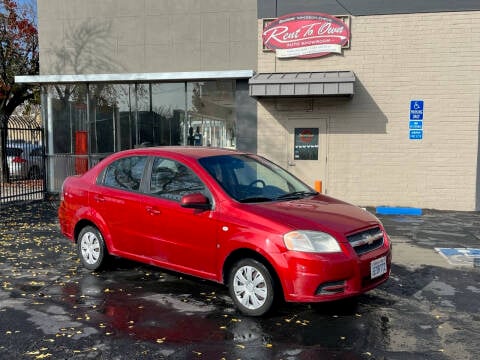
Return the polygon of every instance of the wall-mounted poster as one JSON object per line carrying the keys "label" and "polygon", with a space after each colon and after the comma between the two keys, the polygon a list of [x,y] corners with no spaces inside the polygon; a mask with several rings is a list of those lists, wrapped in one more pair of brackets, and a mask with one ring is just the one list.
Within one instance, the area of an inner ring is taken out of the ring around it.
{"label": "wall-mounted poster", "polygon": [[294,149],[294,160],[318,160],[319,134],[319,128],[295,128]]}

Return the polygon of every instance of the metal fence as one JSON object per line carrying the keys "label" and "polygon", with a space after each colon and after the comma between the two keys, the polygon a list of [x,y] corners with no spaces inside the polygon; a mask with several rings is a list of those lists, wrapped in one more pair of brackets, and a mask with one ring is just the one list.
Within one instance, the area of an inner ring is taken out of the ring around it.
{"label": "metal fence", "polygon": [[46,156],[47,164],[47,171],[48,191],[52,193],[59,193],[64,180],[69,176],[81,174],[98,163],[102,158],[107,156],[102,154],[88,155],[58,154],[54,154]]}
{"label": "metal fence", "polygon": [[20,123],[15,127],[7,127],[7,133],[6,150],[5,154],[7,161],[8,181],[0,181],[0,205],[15,201],[40,200],[44,198],[46,193],[45,149],[42,144],[43,134],[43,129],[39,127],[32,128]]}

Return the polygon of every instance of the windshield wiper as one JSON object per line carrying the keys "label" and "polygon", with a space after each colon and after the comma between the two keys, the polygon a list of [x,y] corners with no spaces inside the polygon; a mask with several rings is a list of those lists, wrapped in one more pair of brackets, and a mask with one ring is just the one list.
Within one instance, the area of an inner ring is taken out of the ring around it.
{"label": "windshield wiper", "polygon": [[279,196],[274,200],[291,200],[304,198],[309,196],[313,196],[318,194],[318,192],[308,191],[297,191],[293,192],[285,194]]}
{"label": "windshield wiper", "polygon": [[274,199],[268,197],[258,196],[251,196],[253,197],[248,197],[241,199],[238,200],[239,202],[244,203],[264,202],[266,202],[274,200]]}

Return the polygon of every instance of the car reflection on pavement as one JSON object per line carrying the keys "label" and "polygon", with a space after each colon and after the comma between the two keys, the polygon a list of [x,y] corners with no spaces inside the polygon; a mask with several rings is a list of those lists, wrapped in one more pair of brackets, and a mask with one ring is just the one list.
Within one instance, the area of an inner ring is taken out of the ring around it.
{"label": "car reflection on pavement", "polygon": [[64,293],[63,301],[72,305],[77,311],[78,315],[96,323],[106,334],[113,335],[120,332],[140,340],[146,340],[157,342],[168,339],[169,342],[195,342],[209,339],[213,341],[220,341],[225,339],[227,333],[218,327],[217,323],[208,319],[205,315],[215,309],[215,307],[178,294],[166,294],[146,292],[140,286],[132,288],[127,283],[125,288],[117,283],[108,284],[101,277],[93,275],[87,275],[77,283],[70,283],[62,289]]}
{"label": "car reflection on pavement", "polygon": [[[169,355],[187,345],[192,349],[185,354],[187,358],[193,354],[220,359],[225,356],[246,359],[270,358],[276,352],[279,357],[290,356],[301,359],[323,355],[328,357],[341,354],[341,359],[355,359],[348,355],[359,339],[344,339],[342,335],[355,333],[367,336],[381,331],[367,326],[358,317],[352,322],[352,316],[357,310],[357,302],[352,301],[312,305],[290,305],[279,309],[272,317],[260,318],[239,316],[225,289],[219,285],[204,282],[198,287],[198,280],[158,271],[157,269],[120,260],[122,268],[114,272],[89,274],[85,272],[77,281],[63,284],[61,301],[71,307],[76,318],[99,330],[99,335],[121,338],[129,338],[139,341],[155,343],[162,347],[162,354]],[[195,283],[198,292],[191,294],[191,288]],[[318,323],[319,316],[329,321]]]}

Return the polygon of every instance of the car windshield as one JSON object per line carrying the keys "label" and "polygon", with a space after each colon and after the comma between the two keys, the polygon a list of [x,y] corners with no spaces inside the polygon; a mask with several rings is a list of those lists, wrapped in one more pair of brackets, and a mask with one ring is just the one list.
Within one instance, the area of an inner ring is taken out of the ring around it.
{"label": "car windshield", "polygon": [[252,155],[222,155],[199,159],[200,164],[208,171],[231,197],[240,202],[260,202],[297,199],[318,194],[314,190],[286,171],[273,163],[261,157]]}

